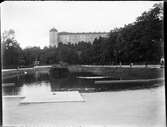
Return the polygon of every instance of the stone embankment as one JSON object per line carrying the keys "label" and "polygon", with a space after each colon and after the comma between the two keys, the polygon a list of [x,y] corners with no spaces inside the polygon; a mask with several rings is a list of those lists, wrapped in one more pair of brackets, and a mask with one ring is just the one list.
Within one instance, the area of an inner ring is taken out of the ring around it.
{"label": "stone embankment", "polygon": [[11,77],[17,75],[28,74],[36,72],[34,71],[39,71],[44,73],[48,73],[51,66],[37,66],[33,68],[26,68],[12,69],[8,69],[2,70],[2,77],[6,77],[4,78]]}
{"label": "stone embankment", "polygon": [[[123,80],[124,79],[130,79],[128,80],[135,79],[147,79],[160,78],[164,77],[164,68],[160,68],[160,66],[156,65],[154,65],[146,67],[141,65],[137,65],[132,67],[124,65],[120,66],[112,66],[106,65],[102,66],[98,65],[69,65],[67,67],[70,72],[89,72],[93,73],[97,75],[105,75],[110,76],[114,78],[118,78]],[[18,74],[23,74],[32,73],[36,71],[45,73],[49,73],[51,66],[37,66],[33,68],[28,68],[12,69],[2,70],[2,76],[5,77],[12,76]],[[60,67],[59,65],[56,67]]]}
{"label": "stone embankment", "polygon": [[70,66],[67,68],[71,71],[69,72],[90,72],[95,74],[109,76],[117,79],[118,78],[123,80],[124,79],[130,79],[128,80],[135,79],[148,79],[159,78],[164,77],[164,68],[157,67],[153,66],[148,67],[140,66],[136,66],[132,67],[126,66],[118,67],[120,66],[93,66],[77,65],[73,65],[75,66]]}

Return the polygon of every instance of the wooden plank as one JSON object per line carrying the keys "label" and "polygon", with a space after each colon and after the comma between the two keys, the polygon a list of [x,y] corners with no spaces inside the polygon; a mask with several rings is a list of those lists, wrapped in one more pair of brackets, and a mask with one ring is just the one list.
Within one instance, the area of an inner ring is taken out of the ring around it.
{"label": "wooden plank", "polygon": [[79,76],[76,78],[85,79],[100,79],[109,78],[111,77],[103,76],[95,76],[85,77]]}
{"label": "wooden plank", "polygon": [[3,96],[3,98],[25,98],[25,96],[17,95],[7,95]]}
{"label": "wooden plank", "polygon": [[105,84],[118,83],[138,83],[147,82],[160,81],[164,81],[164,78],[158,78],[154,79],[145,79],[131,80],[105,80],[97,81],[93,82],[96,84]]}
{"label": "wooden plank", "polygon": [[16,84],[14,83],[2,83],[2,87],[13,86]]}

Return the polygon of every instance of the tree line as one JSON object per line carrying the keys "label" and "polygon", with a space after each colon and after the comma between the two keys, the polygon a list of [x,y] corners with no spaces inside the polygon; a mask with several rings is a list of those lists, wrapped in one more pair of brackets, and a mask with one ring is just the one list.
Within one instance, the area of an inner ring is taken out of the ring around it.
{"label": "tree line", "polygon": [[137,17],[135,22],[131,23],[120,28],[116,28],[110,31],[108,38],[96,38],[93,43],[87,42],[79,42],[75,44],[69,42],[68,44],[59,43],[57,47],[45,47],[42,49],[39,47],[31,47],[23,49],[20,47],[14,36],[14,30],[4,31],[2,38],[2,55],[3,61],[2,59],[3,68],[15,68],[19,66],[23,66],[28,67],[33,66],[34,61],[40,61],[40,65],[44,65],[61,63],[74,64],[96,64],[94,65],[119,64],[120,62],[123,64],[128,64],[132,62],[138,64],[159,64],[160,59],[163,55],[164,44],[163,39],[163,9],[162,4],[155,4],[149,11],[143,12],[141,16]]}

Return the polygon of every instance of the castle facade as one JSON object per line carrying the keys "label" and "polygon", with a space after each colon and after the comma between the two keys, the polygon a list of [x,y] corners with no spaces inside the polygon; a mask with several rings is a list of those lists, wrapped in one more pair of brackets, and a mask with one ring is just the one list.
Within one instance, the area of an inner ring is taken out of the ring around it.
{"label": "castle facade", "polygon": [[55,46],[57,47],[59,42],[65,43],[65,44],[70,42],[71,43],[77,43],[82,41],[86,42],[90,42],[93,43],[94,39],[97,38],[97,39],[101,37],[106,37],[104,38],[108,37],[108,34],[110,33],[104,32],[96,32],[90,33],[92,32],[86,33],[76,33],[62,32],[58,32],[57,29],[53,28],[49,31],[49,35],[50,45],[51,47]]}

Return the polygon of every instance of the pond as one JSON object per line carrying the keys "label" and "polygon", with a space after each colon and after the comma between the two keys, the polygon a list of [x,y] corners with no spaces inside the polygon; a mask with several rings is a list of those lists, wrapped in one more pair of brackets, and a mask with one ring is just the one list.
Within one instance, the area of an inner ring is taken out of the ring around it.
{"label": "pond", "polygon": [[42,73],[37,71],[33,73],[26,73],[22,75],[16,75],[12,77],[4,78],[3,79],[3,85],[2,89],[3,93],[4,96],[9,95],[14,95],[25,96],[34,94],[45,93],[45,94],[56,91],[71,91],[88,92],[92,92],[111,91],[125,90],[134,89],[140,89],[151,88],[157,86],[157,84],[99,84],[95,84],[94,81],[105,79],[106,80],[119,80],[119,78],[105,77],[86,72],[82,73],[70,73],[66,76],[58,77],[53,74],[49,73]]}

